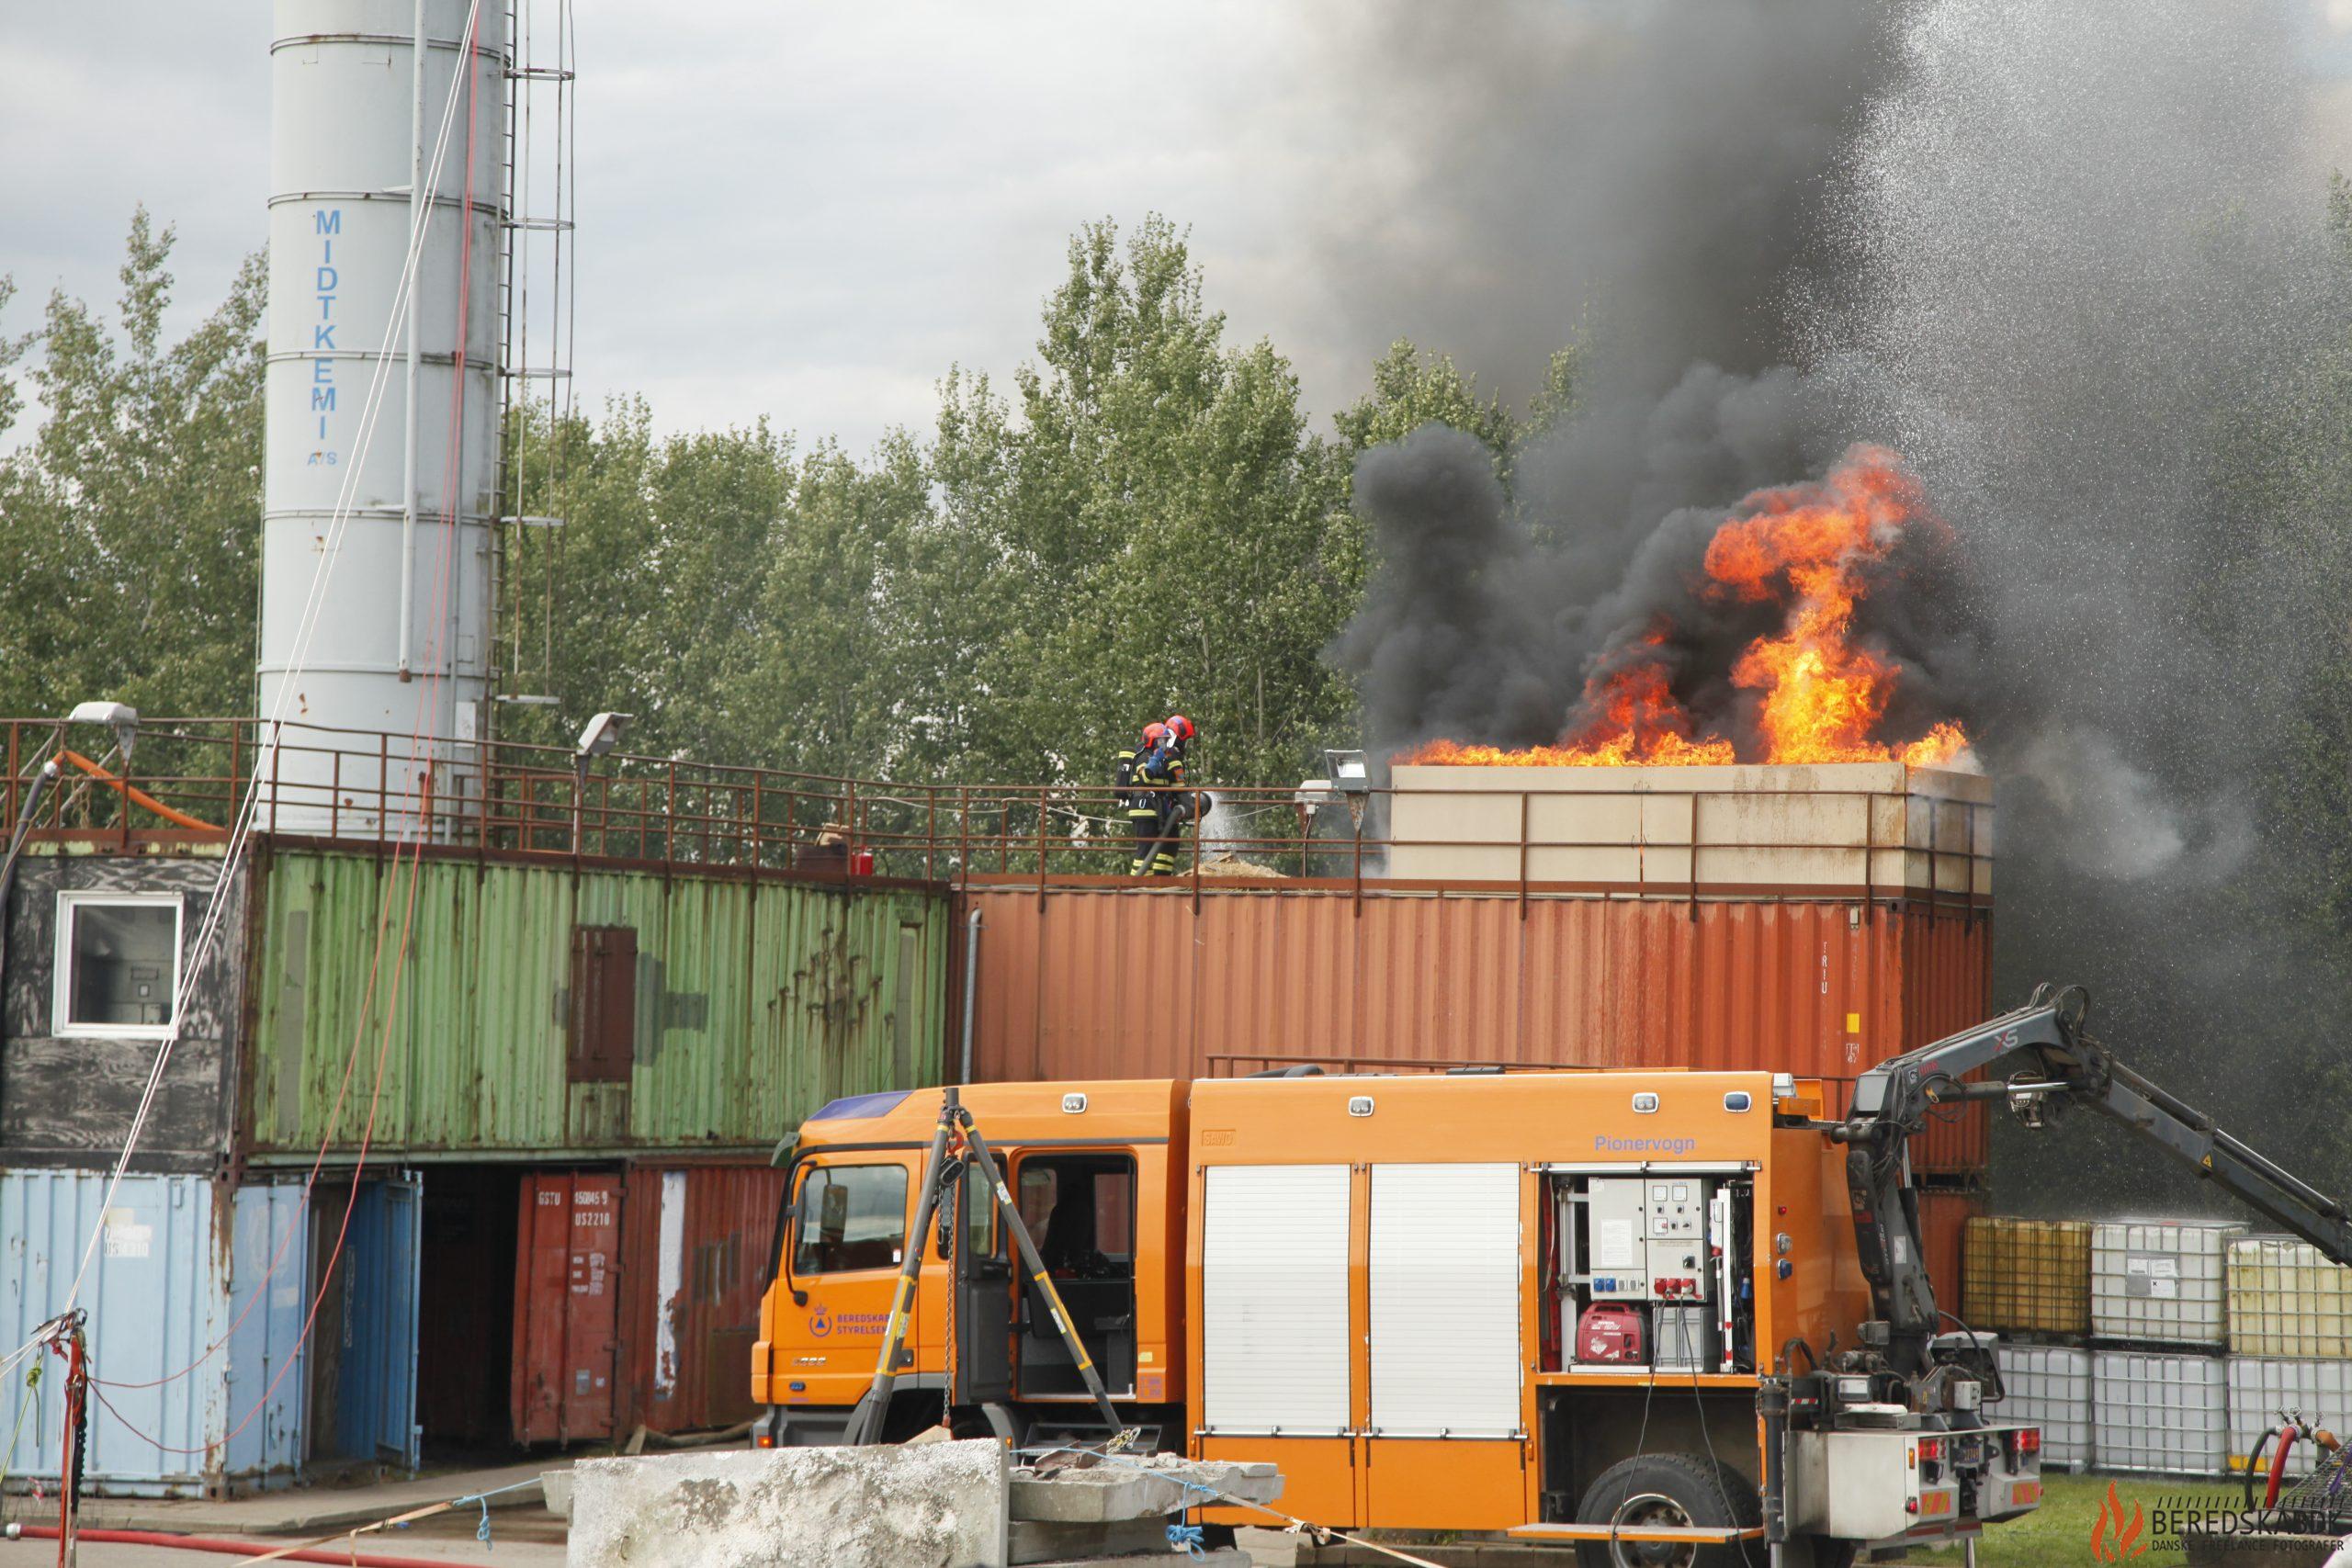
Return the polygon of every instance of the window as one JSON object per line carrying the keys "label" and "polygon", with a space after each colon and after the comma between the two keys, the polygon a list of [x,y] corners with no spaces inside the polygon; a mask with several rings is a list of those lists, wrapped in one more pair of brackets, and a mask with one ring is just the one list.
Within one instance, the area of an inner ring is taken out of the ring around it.
{"label": "window", "polygon": [[1020,1214],[1047,1268],[1057,1272],[1074,1271],[1092,1278],[1132,1266],[1134,1162],[1125,1156],[1102,1154],[1025,1155],[1021,1157],[1015,1190]]}
{"label": "window", "polygon": [[996,1207],[993,1192],[982,1178],[977,1164],[967,1163],[961,1183],[964,1191],[965,1237],[962,1244],[967,1259],[995,1257],[999,1241],[996,1226]]}
{"label": "window", "polygon": [[175,1018],[179,986],[181,894],[62,893],[58,896],[56,970],[52,1022],[57,1035],[158,1035],[168,1032]]}
{"label": "window", "polygon": [[893,1268],[902,1265],[906,1230],[907,1171],[900,1166],[815,1167],[803,1180],[793,1266],[795,1276]]}

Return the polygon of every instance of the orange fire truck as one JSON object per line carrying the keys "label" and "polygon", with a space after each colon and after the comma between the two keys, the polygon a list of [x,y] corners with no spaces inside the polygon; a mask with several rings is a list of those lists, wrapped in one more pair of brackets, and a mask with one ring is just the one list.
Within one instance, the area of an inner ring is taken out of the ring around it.
{"label": "orange fire truck", "polygon": [[[903,1272],[909,1310],[884,1408],[865,1413],[885,1438],[939,1423],[1020,1444],[1111,1438],[1090,1387],[1098,1370],[1119,1427],[1155,1447],[1280,1465],[1283,1511],[1327,1527],[1487,1531],[1578,1544],[1592,1562],[1738,1562],[1745,1542],[1764,1541],[1781,1564],[1847,1561],[1867,1541],[1961,1540],[2039,1501],[2039,1431],[1997,1421],[1998,1374],[1974,1336],[1944,1327],[1920,1259],[1904,1138],[1939,1102],[1999,1096],[2031,1121],[2052,1098],[2088,1101],[2144,1132],[2195,1118],[2089,1042],[2076,1000],[2038,994],[2033,1006],[1874,1069],[1845,1120],[1826,1121],[1820,1083],[1762,1073],[1605,1071],[980,1085],[954,1091],[947,1109],[985,1132],[995,1183],[967,1174],[967,1149],[934,1160],[943,1092],[871,1094],[831,1103],[801,1127],[752,1372],[760,1445],[839,1442],[872,1392]],[[2348,1247],[2341,1210],[2201,1122],[2166,1146],[2339,1258]],[[1963,1083],[1961,1074],[2014,1056],[2027,1067],[2006,1081]],[[927,1182],[941,1195],[936,1223],[913,1235]],[[1207,1511],[1209,1524],[1250,1523],[1247,1513]]]}

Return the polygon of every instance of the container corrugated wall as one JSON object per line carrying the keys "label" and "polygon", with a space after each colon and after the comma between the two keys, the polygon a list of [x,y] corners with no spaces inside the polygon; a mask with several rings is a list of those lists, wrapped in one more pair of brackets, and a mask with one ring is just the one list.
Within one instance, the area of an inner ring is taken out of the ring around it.
{"label": "container corrugated wall", "polygon": [[1985,1200],[1973,1191],[1923,1190],[1918,1195],[1922,1261],[1939,1303],[1960,1301],[1962,1279],[1963,1239],[1968,1224],[1983,1213]]}
{"label": "container corrugated wall", "polygon": [[769,1166],[639,1164],[631,1167],[625,1219],[623,1325],[625,1360],[623,1429],[638,1422],[662,1433],[715,1429],[751,1419],[750,1364],[786,1174]]}
{"label": "container corrugated wall", "polygon": [[[369,971],[388,897],[392,952],[411,892],[406,868],[368,856],[278,849],[270,859],[255,965],[257,1016],[247,1077],[251,1145],[264,1154],[356,1145],[372,1107],[379,1148],[535,1151],[768,1146],[821,1102],[840,1095],[939,1080],[947,1002],[948,896],[943,891],[890,885],[850,886],[616,870],[581,870],[428,856],[416,872],[406,971],[396,977],[390,955],[370,994]],[[567,1024],[574,926],[626,926],[635,930],[637,1014],[627,1082],[570,1082]],[[334,1101],[356,1050],[349,1091],[337,1116]],[[399,1009],[387,1045],[384,1020],[396,990]]]}
{"label": "container corrugated wall", "polygon": [[[79,1294],[94,1377],[102,1381],[107,1403],[91,1405],[85,1473],[99,1495],[196,1495],[220,1483],[220,1454],[205,1450],[222,1441],[228,1422],[220,1365],[199,1360],[226,1329],[226,1238],[214,1228],[215,1190],[209,1179],[188,1176],[125,1176],[108,1201],[104,1171],[0,1171],[0,1238],[6,1238],[5,1277],[0,1277],[0,1335],[10,1348],[27,1342],[40,1325],[64,1309],[94,1235],[97,1242]],[[62,1452],[63,1362],[51,1357],[6,1461],[10,1476],[58,1477]],[[9,1422],[25,1393],[19,1376],[6,1393]]]}
{"label": "container corrugated wall", "polygon": [[[1510,896],[1264,886],[1191,889],[981,885],[966,895],[983,918],[974,1068],[981,1080],[1217,1076],[1296,1059],[1386,1066],[1462,1062],[1779,1070],[1849,1081],[1871,1064],[1980,1021],[1990,1012],[1991,918],[1983,909],[1819,900],[1687,900]],[[1985,1166],[1985,1116],[1979,1105],[1913,1142],[1915,1169],[1973,1175]]]}
{"label": "container corrugated wall", "polygon": [[625,1269],[621,1258],[624,1182],[619,1171],[533,1172],[521,1181],[510,1400],[513,1438],[519,1444],[609,1438],[615,1433],[619,1359],[618,1319]]}

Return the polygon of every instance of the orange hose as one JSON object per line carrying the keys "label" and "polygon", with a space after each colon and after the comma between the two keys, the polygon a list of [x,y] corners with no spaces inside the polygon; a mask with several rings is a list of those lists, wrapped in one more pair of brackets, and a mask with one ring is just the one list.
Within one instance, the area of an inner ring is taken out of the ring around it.
{"label": "orange hose", "polygon": [[[222,831],[219,828],[167,806],[135,786],[128,786],[125,792],[130,800],[178,826],[197,830],[210,832]],[[108,773],[102,767],[71,750],[61,748],[59,755],[94,779],[105,784],[119,784],[123,783],[119,776]]]}

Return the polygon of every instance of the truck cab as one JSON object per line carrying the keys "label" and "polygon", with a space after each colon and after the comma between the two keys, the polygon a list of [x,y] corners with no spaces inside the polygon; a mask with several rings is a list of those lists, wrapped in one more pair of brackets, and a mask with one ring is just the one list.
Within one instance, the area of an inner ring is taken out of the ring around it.
{"label": "truck cab", "polygon": [[[909,1236],[939,1101],[938,1094],[887,1092],[834,1101],[805,1122],[789,1156],[789,1179],[752,1367],[756,1441],[770,1447],[837,1442],[873,1377],[906,1247],[925,1248],[887,1431],[899,1437],[939,1421],[944,1405],[959,1429],[1025,1439],[1039,1429],[1097,1437],[1101,1422],[1037,1287],[1014,1268],[1011,1239],[985,1185],[955,1170],[956,1191],[929,1236]],[[1008,1187],[1084,1345],[1123,1415],[1170,1446],[1181,1445],[1181,1191],[1189,1085],[1173,1079],[972,1087],[962,1095],[1002,1164]]]}

